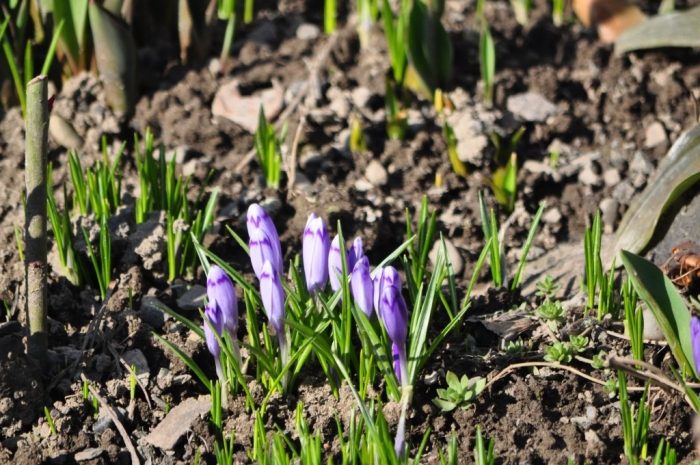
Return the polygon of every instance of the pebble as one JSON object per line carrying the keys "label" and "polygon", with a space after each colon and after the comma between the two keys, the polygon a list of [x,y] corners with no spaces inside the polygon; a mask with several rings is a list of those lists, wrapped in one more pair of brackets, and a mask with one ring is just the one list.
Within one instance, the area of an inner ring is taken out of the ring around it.
{"label": "pebble", "polygon": [[654,315],[649,308],[645,305],[643,305],[643,323],[644,321],[643,335],[645,339],[656,340],[662,341],[666,339]]}
{"label": "pebble", "polygon": [[304,40],[309,40],[307,41],[315,40],[320,34],[320,28],[314,24],[308,23],[304,23],[299,26],[296,31],[296,35],[297,39]]}
{"label": "pebble", "polygon": [[359,179],[355,181],[354,186],[357,191],[362,192],[366,192],[371,190],[374,186],[368,181],[364,179]]}
{"label": "pebble", "polygon": [[352,90],[351,96],[353,104],[358,108],[363,109],[367,109],[369,106],[369,102],[372,97],[372,92],[368,88],[364,87],[358,87]]}
{"label": "pebble", "polygon": [[339,119],[345,119],[348,117],[350,110],[350,105],[343,92],[338,87],[332,87],[327,91],[326,96],[330,102],[329,107],[335,114]]}
{"label": "pebble", "polygon": [[599,208],[601,211],[601,219],[603,223],[603,227],[604,233],[609,234],[613,232],[615,227],[616,222],[618,217],[618,211],[619,203],[614,199],[610,198],[606,198],[600,201]]}
{"label": "pebble", "polygon": [[[462,273],[464,266],[464,262],[459,251],[449,239],[444,239],[448,257],[454,270],[454,274],[458,276]],[[437,257],[439,248],[440,249],[442,241],[436,240],[429,254],[429,258],[434,267]]]}
{"label": "pebble", "polygon": [[579,172],[578,179],[582,184],[589,186],[599,186],[602,180],[600,176],[596,173],[591,165],[587,165]]}
{"label": "pebble", "polygon": [[162,328],[166,321],[170,320],[172,317],[159,308],[157,307],[167,307],[155,297],[151,296],[144,296],[141,301],[141,307],[140,314],[141,320],[156,329]]}
{"label": "pebble", "polygon": [[182,145],[171,150],[165,153],[165,158],[166,162],[171,162],[174,158],[177,164],[182,164],[185,160],[186,157],[189,153],[192,150],[190,146],[186,145]]}
{"label": "pebble", "polygon": [[74,459],[79,462],[82,461],[93,460],[100,456],[105,450],[101,448],[89,448],[82,451],[78,452],[74,455]]}
{"label": "pebble", "polygon": [[646,130],[645,141],[644,145],[648,148],[652,148],[668,141],[666,131],[662,123],[658,121],[655,121],[649,125]]}
{"label": "pebble", "polygon": [[523,169],[531,173],[536,174],[544,174],[549,175],[554,182],[562,182],[562,174],[557,171],[549,166],[549,164],[540,161],[534,160],[526,160],[523,165]]}
{"label": "pebble", "polygon": [[620,183],[621,179],[620,174],[618,170],[613,168],[610,168],[603,173],[603,178],[604,182],[607,187],[614,187]]}
{"label": "pebble", "polygon": [[542,222],[546,224],[559,224],[562,218],[562,214],[558,208],[554,207],[549,209],[543,214],[542,218]]}
{"label": "pebble", "polygon": [[195,284],[184,293],[181,297],[176,300],[179,308],[186,311],[194,311],[204,307],[204,299],[207,294],[206,288],[198,284]]}
{"label": "pebble", "polygon": [[205,415],[211,410],[211,398],[208,396],[203,396],[199,399],[189,398],[174,407],[164,419],[146,436],[145,440],[152,445],[164,450],[172,450],[181,438],[186,435],[200,415]]}
{"label": "pebble", "polygon": [[527,92],[509,97],[507,103],[507,109],[518,118],[525,121],[534,122],[544,122],[548,116],[555,114],[557,111],[557,106],[538,93],[531,92]]}
{"label": "pebble", "polygon": [[72,124],[57,114],[52,113],[49,122],[49,132],[52,138],[57,144],[62,146],[69,150],[74,149],[80,149],[84,145],[84,141],[77,133]]}
{"label": "pebble", "polygon": [[612,197],[620,203],[628,206],[636,191],[636,190],[632,184],[629,180],[623,180],[614,188],[612,193]]}
{"label": "pebble", "polygon": [[409,127],[412,131],[417,131],[421,129],[425,126],[425,118],[423,114],[420,110],[414,109],[408,109],[407,114],[407,123]]}
{"label": "pebble", "polygon": [[365,176],[370,183],[375,186],[385,186],[388,182],[388,175],[387,171],[381,163],[377,160],[373,159],[368,165],[365,171]]}
{"label": "pebble", "polygon": [[207,67],[212,76],[217,77],[221,71],[222,70],[221,63],[220,59],[217,57],[212,57],[207,63]]}
{"label": "pebble", "polygon": [[[128,366],[135,368],[135,372],[138,379],[147,386],[150,376],[150,369],[147,361],[141,350],[135,349],[123,353],[122,357]],[[126,374],[127,378],[129,378],[131,374]]]}
{"label": "pebble", "polygon": [[646,155],[641,151],[636,151],[633,156],[630,166],[630,171],[641,174],[648,175],[652,173],[654,169],[654,167],[652,163]]}

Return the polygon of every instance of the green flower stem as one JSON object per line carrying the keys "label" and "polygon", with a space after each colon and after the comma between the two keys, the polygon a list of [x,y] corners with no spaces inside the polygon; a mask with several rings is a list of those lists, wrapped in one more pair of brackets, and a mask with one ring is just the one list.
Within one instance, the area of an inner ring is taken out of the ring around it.
{"label": "green flower stem", "polygon": [[27,86],[26,144],[25,179],[27,197],[25,223],[26,239],[26,252],[25,257],[27,292],[27,312],[29,328],[28,353],[39,361],[42,366],[46,365],[47,345],[47,197],[47,164],[49,112],[48,107],[48,81],[46,76],[38,76],[30,81]]}

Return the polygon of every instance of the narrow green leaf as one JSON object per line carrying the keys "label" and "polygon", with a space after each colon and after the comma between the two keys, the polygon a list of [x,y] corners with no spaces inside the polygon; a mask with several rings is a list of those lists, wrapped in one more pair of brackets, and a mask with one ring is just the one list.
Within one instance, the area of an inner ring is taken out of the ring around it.
{"label": "narrow green leaf", "polygon": [[668,47],[700,47],[700,36],[696,33],[700,27],[700,6],[687,10],[655,16],[623,32],[618,38],[615,44],[615,53],[620,54],[635,50]]}

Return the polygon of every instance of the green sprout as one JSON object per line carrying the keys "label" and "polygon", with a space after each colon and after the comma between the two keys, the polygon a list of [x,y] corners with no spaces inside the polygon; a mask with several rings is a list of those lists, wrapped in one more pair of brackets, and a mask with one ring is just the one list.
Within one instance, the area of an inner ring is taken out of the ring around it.
{"label": "green sprout", "polygon": [[51,434],[56,435],[57,435],[57,431],[52,418],[51,414],[49,410],[45,405],[44,408],[44,412],[45,418],[50,428],[51,432]]}
{"label": "green sprout", "polygon": [[382,16],[385,38],[386,38],[393,78],[395,83],[400,86],[403,86],[407,63],[406,40],[410,2],[409,0],[401,0],[399,13],[395,17],[390,5],[389,0],[383,0],[382,9]]}
{"label": "green sprout", "polygon": [[676,465],[677,461],[677,455],[675,450],[670,443],[665,442],[664,438],[661,439],[652,463],[654,465]]}
{"label": "green sprout", "polygon": [[136,373],[136,366],[132,364],[131,368],[130,377],[130,398],[133,402],[134,398],[135,400],[137,382]]}
{"label": "green sprout", "polygon": [[651,410],[651,406],[645,405],[648,393],[649,383],[646,384],[645,389],[639,404],[639,408],[636,416],[633,408],[630,404],[624,372],[618,370],[618,379],[620,403],[623,429],[624,446],[625,454],[632,465],[636,465],[640,463],[640,459],[646,459],[648,447],[647,439],[648,435]]}
{"label": "green sprout", "polygon": [[391,139],[398,140],[403,140],[405,136],[408,127],[407,112],[403,109],[394,92],[391,82],[387,79],[385,82],[385,102],[387,118],[387,133]]}
{"label": "green sprout", "polygon": [[473,399],[481,393],[485,387],[486,383],[486,379],[482,378],[472,378],[471,380],[464,374],[460,380],[453,372],[448,371],[446,378],[448,385],[448,389],[437,389],[438,398],[431,401],[445,412],[451,411],[458,407],[464,409],[468,409],[472,404]]}
{"label": "green sprout", "polygon": [[449,124],[445,118],[443,124],[443,132],[447,145],[447,150],[453,171],[458,175],[466,178],[468,174],[466,166],[460,159],[457,152],[457,138],[453,129]]}
{"label": "green sprout", "polygon": [[504,137],[494,131],[491,135],[491,139],[495,147],[493,159],[496,166],[491,179],[482,176],[482,181],[490,187],[498,203],[504,207],[508,212],[512,212],[514,207],[517,194],[517,174],[518,170],[517,157],[515,150],[526,128],[522,127],[517,130],[509,137]]}
{"label": "green sprout", "polygon": [[564,322],[566,312],[559,301],[551,301],[547,300],[542,303],[536,311],[536,315],[547,322],[550,329],[555,332],[557,331],[558,325]]}
{"label": "green sprout", "polygon": [[600,257],[602,234],[600,211],[597,211],[591,227],[585,229],[584,240],[585,270],[586,286],[586,290],[588,297],[588,309],[594,308],[596,291],[598,283],[602,280],[602,265]]}
{"label": "green sprout", "polygon": [[111,282],[112,274],[111,251],[111,238],[106,217],[102,217],[100,224],[99,241],[99,259],[90,241],[89,235],[83,226],[82,229],[86,244],[88,253],[93,265],[96,274],[101,297],[104,301],[108,288]]}
{"label": "green sprout", "polygon": [[544,357],[545,360],[552,363],[568,364],[573,358],[571,345],[567,343],[563,343],[560,341],[556,341],[550,346],[545,347],[546,354]]}
{"label": "green sprout", "polygon": [[481,74],[482,80],[484,84],[484,100],[487,106],[491,106],[493,101],[493,87],[495,75],[496,55],[494,42],[487,23],[483,19],[481,30],[479,46],[479,50]]}
{"label": "green sprout", "polygon": [[632,354],[634,359],[644,361],[644,320],[642,307],[637,305],[637,295],[631,280],[626,280],[622,286],[622,297],[624,312],[624,318],[627,331],[629,335]]}
{"label": "green sprout", "polygon": [[255,135],[255,147],[261,167],[262,167],[266,183],[270,187],[274,189],[279,189],[281,175],[282,155],[281,157],[280,147],[285,141],[287,129],[287,123],[284,124],[279,139],[275,134],[274,126],[267,123],[264,111],[261,105],[260,109],[258,125]]}
{"label": "green sprout", "polygon": [[505,349],[506,354],[511,355],[518,354],[524,352],[526,348],[525,343],[521,338],[516,339],[518,340],[510,341],[506,344]]}
{"label": "green sprout", "polygon": [[477,425],[476,430],[476,438],[474,452],[475,465],[494,465],[496,457],[493,450],[494,448],[494,440],[492,437],[489,441],[487,448],[485,445],[481,430],[481,426]]}
{"label": "green sprout", "polygon": [[566,2],[565,0],[553,0],[552,15],[553,24],[558,27],[562,26],[564,22],[564,13]]}
{"label": "green sprout", "polygon": [[457,436],[455,432],[453,432],[447,444],[446,450],[447,449],[446,453],[447,457],[445,457],[445,454],[441,448],[438,448],[438,451],[441,465],[458,465],[458,445]]}
{"label": "green sprout", "polygon": [[606,352],[601,350],[598,354],[593,356],[591,365],[592,367],[593,368],[598,370],[602,369],[606,369],[605,367],[605,363],[603,359],[606,355]]}
{"label": "green sprout", "polygon": [[526,26],[529,20],[530,13],[532,5],[532,0],[510,0],[512,6],[515,14],[516,20],[520,26]]}
{"label": "green sprout", "polygon": [[551,300],[555,297],[557,292],[561,289],[561,285],[555,284],[551,275],[547,275],[543,280],[536,283],[537,292],[534,294],[537,296],[544,297],[547,299]]}
{"label": "green sprout", "polygon": [[337,12],[337,7],[336,0],[325,0],[324,5],[324,29],[327,34],[331,34],[336,30]]}

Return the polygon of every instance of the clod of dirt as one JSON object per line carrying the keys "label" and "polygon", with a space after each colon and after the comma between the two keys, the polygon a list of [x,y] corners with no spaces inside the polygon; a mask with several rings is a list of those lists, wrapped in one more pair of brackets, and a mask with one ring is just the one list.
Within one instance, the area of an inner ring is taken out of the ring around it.
{"label": "clod of dirt", "polygon": [[519,119],[530,122],[544,122],[550,116],[557,112],[557,106],[538,93],[530,92],[518,94],[508,98],[507,103],[508,110],[514,114]]}
{"label": "clod of dirt", "polygon": [[24,354],[24,348],[21,338],[15,334],[0,338],[0,435],[6,438],[11,437],[30,426],[36,419],[44,403],[44,392],[38,367],[31,359]]}
{"label": "clod of dirt", "polygon": [[162,302],[155,297],[151,296],[143,296],[141,303],[140,319],[145,323],[156,329],[162,328],[166,321],[170,320],[172,317],[167,313],[160,309],[159,307],[167,307]]}
{"label": "clod of dirt", "polygon": [[146,437],[146,441],[154,446],[164,450],[172,450],[178,442],[190,429],[194,423],[200,416],[208,413],[211,408],[211,400],[210,396],[204,396],[199,399],[189,398],[184,401],[171,410],[162,422],[150,433]]}
{"label": "clod of dirt", "polygon": [[140,260],[143,264],[143,268],[150,271],[156,276],[160,276],[164,275],[164,266],[167,248],[165,229],[165,211],[155,211],[150,213],[146,221],[138,225],[135,231],[129,238],[128,244],[124,256],[123,261],[130,265],[138,264]]}

